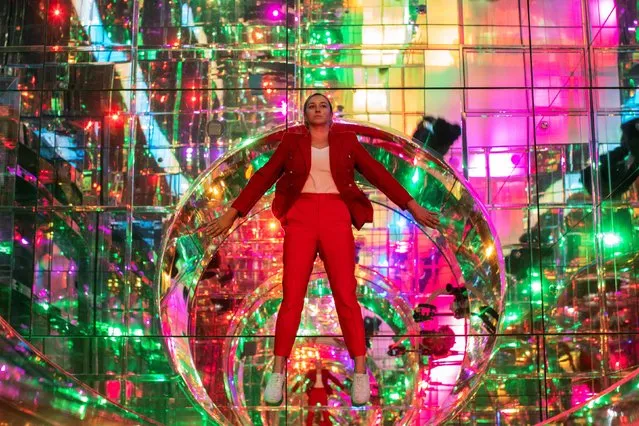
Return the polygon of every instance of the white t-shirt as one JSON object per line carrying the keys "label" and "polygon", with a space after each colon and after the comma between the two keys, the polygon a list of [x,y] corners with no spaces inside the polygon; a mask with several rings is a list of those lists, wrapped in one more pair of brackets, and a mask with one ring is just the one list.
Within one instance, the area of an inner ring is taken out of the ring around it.
{"label": "white t-shirt", "polygon": [[329,148],[328,146],[324,148],[319,148],[311,147],[311,166],[308,178],[302,190],[302,193],[335,194],[339,193],[332,176],[331,173],[329,157]]}
{"label": "white t-shirt", "polygon": [[314,386],[314,388],[322,388],[324,387],[322,379],[322,371],[321,369],[317,369],[316,372],[316,378]]}

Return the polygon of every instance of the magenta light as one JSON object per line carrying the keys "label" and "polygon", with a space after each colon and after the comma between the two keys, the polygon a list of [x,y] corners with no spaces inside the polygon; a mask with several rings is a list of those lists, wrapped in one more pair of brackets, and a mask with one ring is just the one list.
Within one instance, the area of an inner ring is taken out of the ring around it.
{"label": "magenta light", "polygon": [[271,19],[278,20],[282,19],[283,11],[282,6],[274,5],[273,5],[267,9],[266,15]]}

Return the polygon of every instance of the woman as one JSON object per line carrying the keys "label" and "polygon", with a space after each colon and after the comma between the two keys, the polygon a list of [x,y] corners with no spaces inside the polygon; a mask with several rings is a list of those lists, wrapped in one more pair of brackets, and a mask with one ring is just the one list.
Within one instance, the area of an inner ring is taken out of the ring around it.
{"label": "woman", "polygon": [[[295,384],[291,390],[293,394],[300,386],[305,386],[308,399],[308,404],[309,409],[306,421],[306,426],[313,426],[317,406],[324,407],[328,406],[328,397],[333,394],[333,390],[329,383],[330,380],[339,389],[341,390],[345,387],[331,371],[323,366],[320,358],[316,358],[315,363],[315,368],[308,371],[303,379]],[[330,415],[326,409],[321,412],[321,417],[320,425],[325,426],[331,426]]]}
{"label": "woman", "polygon": [[436,216],[419,205],[380,163],[375,160],[359,143],[354,133],[331,131],[333,110],[330,101],[324,95],[317,93],[307,98],[303,110],[307,132],[298,134],[286,132],[270,160],[258,170],[229,209],[209,225],[209,232],[216,236],[228,231],[238,217],[244,217],[270,187],[277,182],[272,208],[274,214],[280,221],[285,231],[283,257],[283,298],[276,322],[274,358],[274,370],[268,380],[264,395],[267,405],[279,405],[283,400],[284,367],[293,345],[300,322],[307,286],[317,253],[323,261],[334,298],[339,321],[350,356],[354,359],[355,369],[351,394],[352,404],[358,406],[367,403],[370,397],[369,379],[366,370],[366,352],[364,326],[360,307],[356,297],[356,287],[352,225],[359,229],[374,218],[372,204],[354,182],[354,168],[359,171],[403,210],[408,210],[419,224],[433,228],[440,223]]}

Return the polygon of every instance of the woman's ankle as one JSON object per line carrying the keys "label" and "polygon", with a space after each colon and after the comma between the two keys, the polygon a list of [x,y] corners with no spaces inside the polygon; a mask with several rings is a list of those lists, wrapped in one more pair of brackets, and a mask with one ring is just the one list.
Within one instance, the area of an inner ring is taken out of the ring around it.
{"label": "woman's ankle", "polygon": [[282,374],[284,371],[286,364],[286,358],[281,356],[276,356],[275,355],[274,360],[273,372],[276,373]]}
{"label": "woman's ankle", "polygon": [[366,372],[366,357],[365,355],[363,356],[358,356],[354,358],[354,372],[358,374],[365,374]]}

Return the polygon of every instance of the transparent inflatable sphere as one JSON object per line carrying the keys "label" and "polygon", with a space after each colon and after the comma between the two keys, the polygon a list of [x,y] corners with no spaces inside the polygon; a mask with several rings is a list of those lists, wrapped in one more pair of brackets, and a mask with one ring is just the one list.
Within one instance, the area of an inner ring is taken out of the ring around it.
{"label": "transparent inflatable sphere", "polygon": [[346,350],[323,264],[317,260],[309,282],[305,311],[287,369],[287,394],[282,407],[266,407],[261,393],[271,367],[275,321],[281,298],[281,259],[283,230],[270,211],[272,188],[229,234],[212,239],[199,229],[219,214],[237,197],[255,171],[267,162],[285,132],[304,132],[304,127],[296,123],[240,145],[199,177],[181,201],[163,242],[158,295],[163,337],[172,363],[203,414],[222,424],[278,424],[285,419],[292,424],[302,423],[309,414],[304,378],[320,366],[333,376],[327,404],[316,413],[343,423],[357,421],[363,424],[437,424],[452,418],[478,386],[492,354],[500,322],[506,282],[501,248],[487,213],[468,184],[447,163],[394,131],[352,122],[334,123],[335,130],[355,132],[363,146],[388,169],[421,205],[440,214],[441,226],[437,231],[416,225],[409,213],[400,210],[356,172],[356,181],[375,206],[374,222],[355,232],[358,296],[365,322],[372,393],[371,405],[355,410],[351,406],[349,389],[353,366]]}

